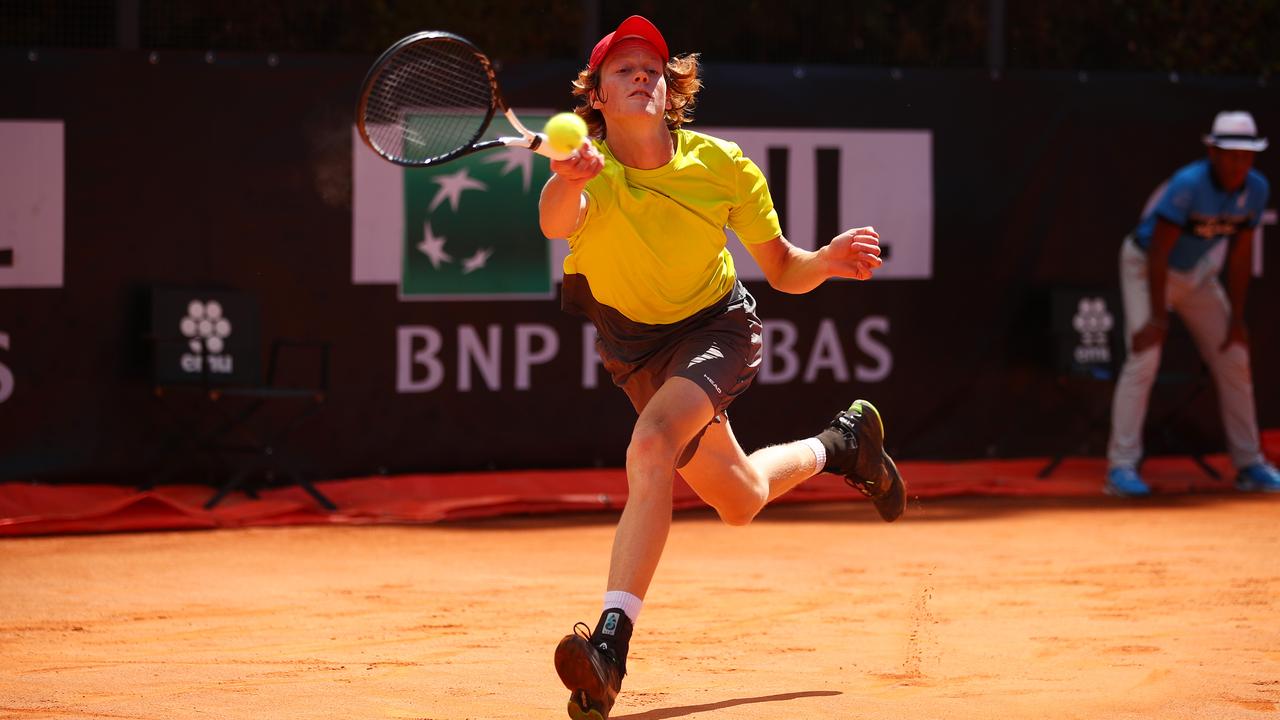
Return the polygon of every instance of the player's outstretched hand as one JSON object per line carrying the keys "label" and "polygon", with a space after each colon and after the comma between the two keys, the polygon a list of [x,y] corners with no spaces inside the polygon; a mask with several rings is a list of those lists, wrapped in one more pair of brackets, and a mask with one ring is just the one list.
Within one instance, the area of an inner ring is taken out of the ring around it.
{"label": "player's outstretched hand", "polygon": [[870,278],[875,269],[881,266],[883,262],[880,257],[879,235],[872,226],[848,230],[832,239],[826,248],[826,252],[832,276],[865,280]]}
{"label": "player's outstretched hand", "polygon": [[603,156],[587,138],[575,153],[565,160],[552,160],[549,165],[553,173],[570,182],[585,183],[596,176],[602,171],[604,164]]}

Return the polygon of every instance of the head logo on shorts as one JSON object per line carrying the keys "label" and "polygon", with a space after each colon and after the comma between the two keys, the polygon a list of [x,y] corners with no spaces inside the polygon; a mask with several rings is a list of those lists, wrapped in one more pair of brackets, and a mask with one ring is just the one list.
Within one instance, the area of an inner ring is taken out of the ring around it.
{"label": "head logo on shorts", "polygon": [[[552,297],[553,291],[550,244],[539,230],[538,199],[541,188],[550,175],[549,162],[526,149],[515,147],[475,153],[437,167],[404,169],[404,230],[400,293],[404,299],[478,300]],[[501,116],[490,126],[489,135],[516,135]],[[541,124],[542,117],[528,117],[530,126]]]}

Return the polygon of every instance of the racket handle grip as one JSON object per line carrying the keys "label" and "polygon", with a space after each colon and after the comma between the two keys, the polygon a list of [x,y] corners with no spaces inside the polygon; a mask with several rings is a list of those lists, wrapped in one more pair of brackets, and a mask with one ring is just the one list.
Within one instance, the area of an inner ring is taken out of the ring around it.
{"label": "racket handle grip", "polygon": [[536,153],[552,160],[565,160],[572,156],[576,151],[565,152],[552,148],[545,134],[534,132],[529,148]]}

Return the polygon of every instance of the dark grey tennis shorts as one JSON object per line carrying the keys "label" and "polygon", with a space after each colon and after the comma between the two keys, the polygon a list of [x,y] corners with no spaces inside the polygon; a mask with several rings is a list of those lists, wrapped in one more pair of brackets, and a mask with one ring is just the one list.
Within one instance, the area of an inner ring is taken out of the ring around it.
{"label": "dark grey tennis shorts", "polygon": [[[596,349],[615,384],[624,390],[637,412],[641,412],[658,390],[670,377],[679,376],[694,382],[706,393],[714,408],[714,422],[723,421],[730,403],[750,385],[758,371],[762,357],[762,324],[755,312],[755,300],[739,282],[720,300],[689,318],[669,325],[647,325],[630,320],[612,308],[596,303],[584,276],[566,275],[562,301],[566,310],[589,317],[597,328]],[[696,449],[701,433],[689,444],[679,465],[683,465]]]}
{"label": "dark grey tennis shorts", "polygon": [[758,370],[761,356],[761,324],[754,312],[738,309],[715,317],[639,363],[631,363],[611,355],[604,343],[597,340],[596,346],[606,369],[628,396],[637,412],[641,412],[665,381],[673,376],[683,377],[696,383],[708,395],[717,416],[723,415],[729,404],[749,386]]}

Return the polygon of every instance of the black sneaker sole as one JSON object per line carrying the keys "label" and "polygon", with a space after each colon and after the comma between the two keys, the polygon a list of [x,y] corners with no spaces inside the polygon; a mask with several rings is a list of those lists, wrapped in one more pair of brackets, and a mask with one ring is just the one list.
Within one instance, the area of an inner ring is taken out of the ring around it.
{"label": "black sneaker sole", "polygon": [[884,494],[877,498],[872,498],[872,502],[881,518],[886,522],[892,522],[903,515],[906,505],[906,495],[905,484],[893,460],[883,449],[884,429],[883,420],[877,408],[867,400],[857,400],[848,408],[851,415],[856,408],[869,430],[876,437],[864,438],[876,441],[881,455],[881,463],[890,480],[890,486]]}
{"label": "black sneaker sole", "polygon": [[882,450],[883,461],[886,469],[891,478],[890,489],[881,497],[873,500],[874,507],[885,522],[892,522],[899,518],[904,513],[906,505],[906,495],[905,484],[894,462],[889,455]]}
{"label": "black sneaker sole", "polygon": [[593,657],[595,652],[584,638],[576,635],[569,635],[562,639],[555,651],[555,668],[562,682],[572,693],[567,708],[569,717],[575,720],[606,720],[613,703],[608,701],[608,708],[604,707],[607,701],[603,698],[616,697],[616,692],[605,686],[604,682],[594,668]]}

